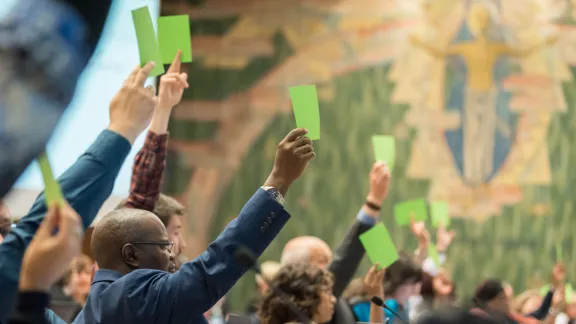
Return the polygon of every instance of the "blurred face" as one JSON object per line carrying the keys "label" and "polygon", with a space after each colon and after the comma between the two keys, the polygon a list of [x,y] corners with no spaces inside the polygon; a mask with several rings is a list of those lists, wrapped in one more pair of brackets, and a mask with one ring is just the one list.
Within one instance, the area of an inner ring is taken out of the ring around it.
{"label": "blurred face", "polygon": [[166,228],[168,235],[168,239],[174,242],[173,251],[176,256],[179,256],[182,252],[187,246],[184,239],[182,235],[182,225],[181,216],[177,215],[172,215]]}
{"label": "blurred face", "polygon": [[329,265],[332,261],[332,253],[328,246],[321,244],[314,244],[309,247],[310,259],[310,263],[315,266],[322,269],[327,269]]}
{"label": "blurred face", "polygon": [[151,269],[167,271],[174,271],[175,260],[175,256],[172,250],[173,243],[169,240],[166,228],[158,217],[153,216],[142,220],[143,233],[146,233],[145,238],[139,241],[129,243],[125,245],[122,251],[125,262],[135,269]]}
{"label": "blurred face", "polygon": [[505,293],[506,292],[501,292],[501,293],[491,300],[486,303],[487,307],[503,313],[508,313],[509,311],[509,300]]}
{"label": "blurred face", "polygon": [[70,281],[67,287],[71,295],[84,299],[88,296],[90,288],[91,283],[91,279],[92,267],[87,267],[78,272],[73,270],[70,279]]}
{"label": "blurred face", "polygon": [[410,283],[405,283],[399,286],[394,294],[394,299],[395,299],[401,304],[405,306],[410,298],[421,295],[420,294],[421,288],[421,282],[408,282]]}
{"label": "blurred face", "polygon": [[312,319],[316,323],[324,323],[328,322],[332,319],[334,312],[334,306],[336,302],[336,298],[332,293],[332,288],[321,291],[320,296],[321,300],[319,305]]}

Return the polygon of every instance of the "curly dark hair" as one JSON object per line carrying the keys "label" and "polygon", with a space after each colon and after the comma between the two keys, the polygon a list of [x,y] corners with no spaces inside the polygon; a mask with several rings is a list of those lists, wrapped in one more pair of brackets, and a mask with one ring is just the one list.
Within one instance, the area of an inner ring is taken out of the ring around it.
{"label": "curly dark hair", "polygon": [[[333,275],[329,272],[309,264],[301,264],[290,264],[282,267],[277,274],[273,282],[285,293],[308,318],[312,318],[321,302],[321,293],[324,291],[332,291],[333,287]],[[299,321],[298,317],[282,299],[277,296],[271,291],[263,298],[258,312],[262,324],[282,324],[295,321]]]}

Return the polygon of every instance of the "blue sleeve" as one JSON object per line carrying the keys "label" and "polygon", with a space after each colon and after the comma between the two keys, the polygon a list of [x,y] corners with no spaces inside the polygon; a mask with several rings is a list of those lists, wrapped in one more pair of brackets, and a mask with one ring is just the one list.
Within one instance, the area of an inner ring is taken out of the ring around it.
{"label": "blue sleeve", "polygon": [[536,319],[541,321],[545,319],[547,316],[551,307],[554,293],[553,290],[549,290],[540,306],[536,311],[531,313],[526,316],[528,317],[532,317]]}
{"label": "blue sleeve", "polygon": [[[385,302],[386,306],[396,313],[400,312],[399,311],[399,305],[397,301],[393,299],[387,299]],[[385,317],[389,319],[393,319],[397,316],[395,315],[387,309],[385,307],[384,311],[385,313]]]}
{"label": "blue sleeve", "polygon": [[[104,202],[111,194],[116,177],[131,148],[130,143],[123,137],[116,133],[104,130],[86,152],[58,179],[64,195],[71,206],[81,216],[85,228],[90,225]],[[43,219],[46,212],[44,194],[42,193],[34,203],[27,215],[23,217],[17,225],[5,239],[0,246],[0,321],[4,321],[13,307],[17,293],[21,263],[25,250]]]}
{"label": "blue sleeve", "polygon": [[357,215],[356,219],[361,223],[364,225],[373,226],[376,224],[377,220],[377,218],[371,216],[366,213],[363,208],[361,208]]}
{"label": "blue sleeve", "polygon": [[[208,247],[206,251],[197,258],[182,265],[176,273],[151,280],[144,286],[136,280],[130,280],[136,286],[128,287],[127,302],[132,312],[147,314],[155,318],[160,313],[165,314],[171,323],[184,323],[201,316],[222,298],[236,283],[248,269],[235,263],[235,252],[238,247],[245,247],[254,252],[256,256],[260,256],[291,217],[278,202],[266,191],[259,189],[243,208],[238,217],[228,224],[224,231]],[[142,292],[155,297],[146,299],[151,304],[142,305]]]}

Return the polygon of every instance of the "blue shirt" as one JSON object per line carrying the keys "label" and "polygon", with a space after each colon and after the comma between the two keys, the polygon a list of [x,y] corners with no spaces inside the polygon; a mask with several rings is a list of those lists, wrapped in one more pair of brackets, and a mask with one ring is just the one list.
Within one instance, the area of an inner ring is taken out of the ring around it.
{"label": "blue shirt", "polygon": [[[63,193],[69,203],[81,217],[85,228],[91,224],[105,200],[110,196],[114,183],[119,171],[131,148],[130,143],[123,137],[113,132],[104,130],[86,152],[58,179]],[[27,215],[22,218],[0,245],[0,322],[5,322],[14,306],[17,296],[20,271],[23,255],[45,215],[46,211],[45,201],[43,192],[34,203]],[[58,317],[49,312],[49,317],[53,323],[61,321]]]}
{"label": "blue shirt", "polygon": [[247,270],[235,262],[235,252],[238,247],[243,246],[253,251],[259,257],[291,217],[278,202],[266,191],[259,189],[243,208],[238,217],[229,224],[218,238],[208,246],[207,250],[197,258],[182,265],[178,271],[172,274],[164,271],[147,269],[135,270],[125,275],[109,269],[100,269],[95,275],[86,304],[83,310],[73,322],[78,324],[117,323],[159,324],[164,323],[207,323],[203,314],[219,301],[236,283]]}

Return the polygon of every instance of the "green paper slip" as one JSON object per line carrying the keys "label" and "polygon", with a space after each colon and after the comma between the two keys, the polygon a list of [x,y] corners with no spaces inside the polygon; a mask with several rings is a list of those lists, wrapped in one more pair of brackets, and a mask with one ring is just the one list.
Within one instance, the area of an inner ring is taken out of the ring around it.
{"label": "green paper slip", "polygon": [[413,215],[415,221],[425,221],[427,218],[427,210],[426,201],[422,199],[417,200],[412,200],[403,202],[395,205],[394,210],[395,218],[397,225],[406,225],[410,224],[410,216]]}
{"label": "green paper slip", "polygon": [[163,64],[171,64],[175,57],[178,50],[182,50],[181,62],[185,63],[192,62],[192,53],[190,27],[190,19],[188,15],[179,15],[175,16],[166,16],[158,18],[158,42]]}
{"label": "green paper slip", "polygon": [[448,204],[445,202],[433,202],[430,204],[430,208],[432,223],[433,228],[438,228],[442,223],[447,229],[450,224],[450,220]]}
{"label": "green paper slip", "polygon": [[45,202],[48,209],[54,202],[61,208],[64,204],[64,198],[58,181],[54,179],[52,170],[46,153],[43,153],[37,160],[40,168],[45,186],[44,195],[45,193]]}
{"label": "green paper slip", "polygon": [[395,141],[394,137],[390,136],[378,135],[372,135],[372,141],[375,159],[378,161],[386,162],[388,165],[391,172],[394,168],[395,162]]}
{"label": "green paper slip", "polygon": [[440,267],[441,266],[440,261],[439,254],[437,250],[436,245],[429,243],[428,246],[428,256],[431,257],[436,267]]}
{"label": "green paper slip", "polygon": [[289,91],[291,99],[297,127],[308,129],[307,137],[312,140],[320,140],[320,120],[319,105],[317,96],[316,85],[306,85],[304,86],[298,86],[290,87]]}
{"label": "green paper slip", "polygon": [[566,302],[567,304],[571,304],[573,300],[574,291],[572,285],[570,284],[566,284],[565,287],[565,294]]}
{"label": "green paper slip", "polygon": [[563,257],[562,244],[559,242],[557,242],[556,245],[556,261],[558,262],[562,261]]}
{"label": "green paper slip", "polygon": [[550,289],[550,285],[548,284],[540,288],[539,292],[541,296],[543,296],[547,294]]}
{"label": "green paper slip", "polygon": [[365,233],[361,234],[359,238],[372,264],[378,264],[382,267],[387,267],[393,263],[398,259],[398,253],[389,233],[383,223],[379,223]]}
{"label": "green paper slip", "polygon": [[140,60],[140,65],[143,66],[152,60],[156,65],[149,74],[150,77],[157,76],[165,72],[160,51],[154,30],[149,10],[147,6],[132,10],[132,16],[138,44]]}

